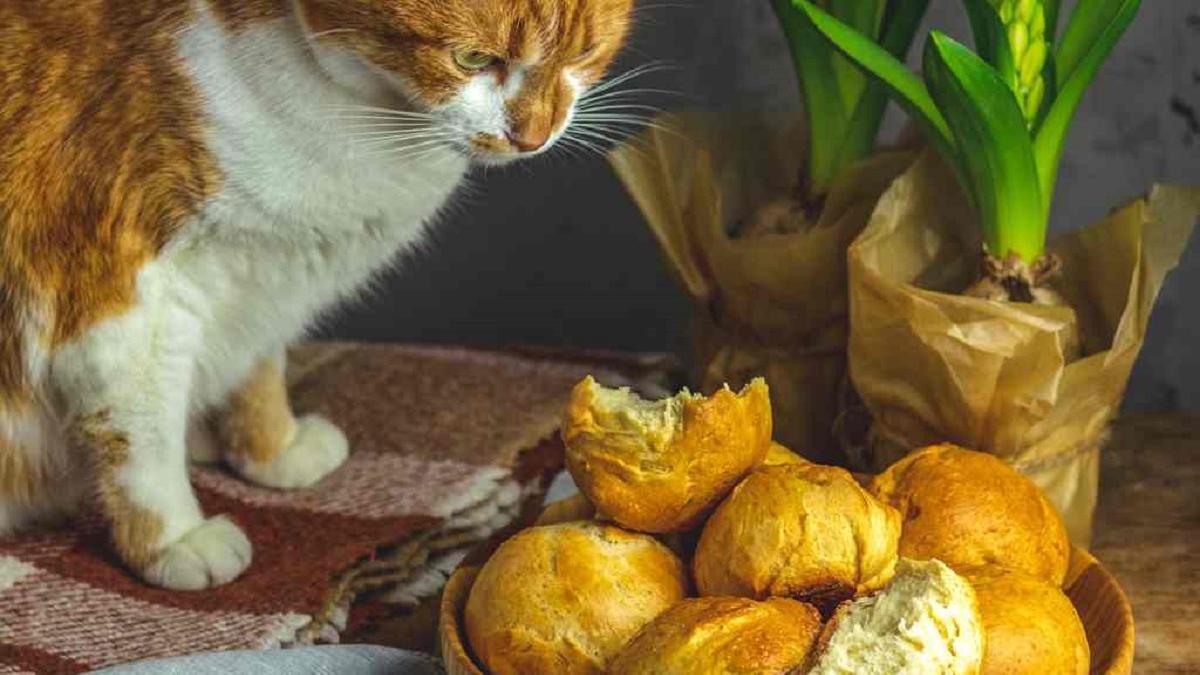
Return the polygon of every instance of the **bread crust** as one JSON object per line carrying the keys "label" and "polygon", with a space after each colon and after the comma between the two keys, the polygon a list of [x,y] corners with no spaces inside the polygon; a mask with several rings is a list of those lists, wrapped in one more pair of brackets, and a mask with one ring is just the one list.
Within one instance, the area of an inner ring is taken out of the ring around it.
{"label": "bread crust", "polygon": [[502,544],[479,572],[465,607],[464,623],[471,647],[488,672],[498,675],[602,673],[608,662],[639,629],[688,595],[684,565],[671,551],[650,536],[628,532],[612,526],[588,522],[571,522],[527,529]]}
{"label": "bread crust", "polygon": [[821,629],[820,616],[814,607],[794,600],[775,598],[760,602],[744,598],[708,597],[686,600],[667,611],[640,631],[613,661],[609,671],[610,675],[663,675],[782,674],[801,671],[809,663],[812,648]]}
{"label": "bread crust", "polygon": [[762,462],[762,466],[772,466],[790,464],[813,464],[782,444],[772,441]]}
{"label": "bread crust", "polygon": [[626,528],[649,533],[681,532],[696,528],[732,487],[764,459],[771,439],[772,423],[768,386],[758,378],[737,394],[725,387],[709,398],[685,393],[648,407],[631,395],[603,388],[589,377],[574,387],[563,424],[567,466],[580,489],[596,507],[598,512]]}
{"label": "bread crust", "polygon": [[1066,576],[1070,553],[1068,536],[1061,518],[1036,485],[992,455],[971,451],[947,443],[921,449],[900,460],[871,481],[871,492],[898,510],[904,519],[899,551],[901,556],[916,559],[937,558],[957,569],[969,569],[993,564],[1020,570],[1061,587]]}
{"label": "bread crust", "polygon": [[963,574],[974,586],[986,637],[986,646],[981,674],[986,675],[1085,675],[1090,670],[1090,651],[1083,625],[1072,603],[1057,586],[1024,573],[992,566],[968,570]]}
{"label": "bread crust", "polygon": [[758,599],[774,596],[790,597],[813,603],[826,612],[848,597],[882,588],[893,575],[900,532],[900,514],[871,496],[843,469],[804,463],[761,467],[748,476],[714,513],[703,530],[692,565],[698,591],[703,595],[748,597]]}
{"label": "bread crust", "polygon": [[534,523],[535,526],[550,525],[558,524],[567,522],[592,520],[595,516],[595,508],[582,493],[577,493],[545,505],[542,511]]}

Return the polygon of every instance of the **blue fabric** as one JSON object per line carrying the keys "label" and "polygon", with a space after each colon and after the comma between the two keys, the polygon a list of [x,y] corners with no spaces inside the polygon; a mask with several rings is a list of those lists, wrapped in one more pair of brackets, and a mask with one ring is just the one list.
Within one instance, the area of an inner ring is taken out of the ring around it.
{"label": "blue fabric", "polygon": [[364,645],[348,645],[300,648],[264,651],[241,651],[219,652],[128,664],[95,672],[116,675],[271,675],[275,674],[298,675],[441,675],[445,672],[434,658],[421,654],[378,646]]}

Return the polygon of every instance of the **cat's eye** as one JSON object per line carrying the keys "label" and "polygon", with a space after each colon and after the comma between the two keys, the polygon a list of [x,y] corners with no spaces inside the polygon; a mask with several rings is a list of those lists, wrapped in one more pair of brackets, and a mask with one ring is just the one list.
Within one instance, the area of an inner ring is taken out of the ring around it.
{"label": "cat's eye", "polygon": [[456,65],[466,71],[478,71],[489,67],[497,63],[498,59],[492,55],[478,50],[465,49],[453,51],[453,58]]}

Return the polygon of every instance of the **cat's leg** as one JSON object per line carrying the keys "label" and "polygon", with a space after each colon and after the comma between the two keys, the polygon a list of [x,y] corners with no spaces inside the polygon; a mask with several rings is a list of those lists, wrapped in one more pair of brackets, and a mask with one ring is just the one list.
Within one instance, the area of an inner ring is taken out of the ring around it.
{"label": "cat's leg", "polygon": [[109,521],[114,546],[122,561],[149,583],[176,590],[198,590],[226,583],[241,574],[251,562],[251,544],[237,525],[223,517],[205,518],[190,485],[185,444],[190,386],[201,333],[194,317],[185,312],[158,305],[138,307],[119,318],[110,319],[55,355],[52,370],[54,384],[64,401],[74,449],[91,466],[101,509]]}
{"label": "cat's leg", "polygon": [[337,427],[322,417],[313,414],[296,419],[289,403],[283,369],[283,355],[266,358],[260,362],[239,388],[232,393],[228,403],[218,418],[219,439],[224,448],[226,461],[244,478],[259,485],[282,489],[293,489],[311,486],[339,467],[348,457],[348,444],[345,436]]}

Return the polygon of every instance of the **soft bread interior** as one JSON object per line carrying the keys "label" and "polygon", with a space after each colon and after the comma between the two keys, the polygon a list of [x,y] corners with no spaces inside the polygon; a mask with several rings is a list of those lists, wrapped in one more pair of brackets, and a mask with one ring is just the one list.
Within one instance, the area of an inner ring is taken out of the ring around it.
{"label": "soft bread interior", "polygon": [[684,402],[700,398],[685,389],[673,397],[657,400],[643,399],[627,387],[617,388],[604,387],[593,380],[589,382],[593,399],[591,408],[599,423],[607,430],[641,434],[667,441],[682,429]]}
{"label": "soft bread interior", "polygon": [[809,672],[813,675],[973,674],[979,672],[984,647],[982,627],[974,592],[968,582],[938,560],[916,561],[901,559],[891,584],[880,593],[854,601],[844,606],[836,614],[830,635],[815,667]]}

